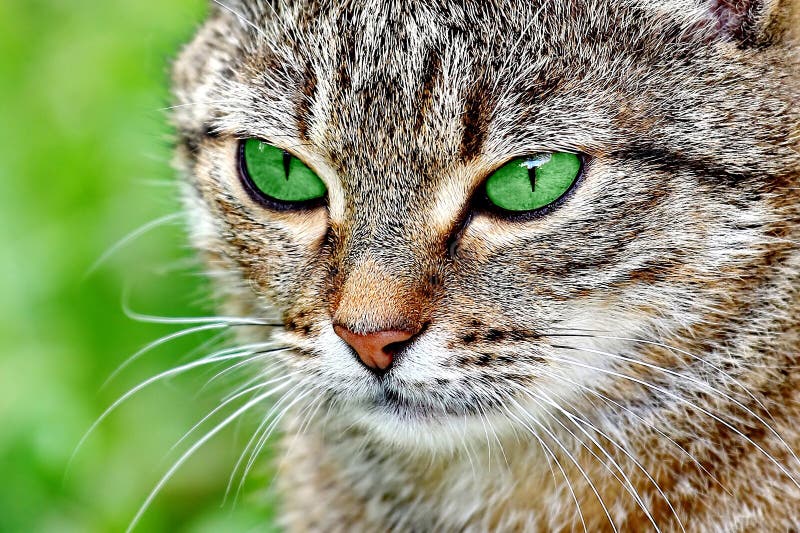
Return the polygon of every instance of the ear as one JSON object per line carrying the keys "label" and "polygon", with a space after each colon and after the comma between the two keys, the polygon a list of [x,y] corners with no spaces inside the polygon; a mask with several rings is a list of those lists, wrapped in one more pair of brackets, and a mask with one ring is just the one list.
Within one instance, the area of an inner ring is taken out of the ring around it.
{"label": "ear", "polygon": [[742,47],[766,47],[781,41],[791,30],[795,29],[798,21],[797,16],[798,0],[708,0],[709,9],[717,24],[717,29],[721,35],[739,42]]}
{"label": "ear", "polygon": [[265,0],[208,0],[208,4],[210,4],[213,9],[220,11],[226,11],[232,14],[237,14],[241,16],[247,16],[261,13],[266,4],[271,4],[272,2]]}
{"label": "ear", "polygon": [[[255,28],[257,27],[257,21],[261,20],[264,14],[264,10],[273,3],[271,0],[207,0],[213,12],[221,13],[235,17],[243,24]],[[274,6],[269,8],[274,10]]]}

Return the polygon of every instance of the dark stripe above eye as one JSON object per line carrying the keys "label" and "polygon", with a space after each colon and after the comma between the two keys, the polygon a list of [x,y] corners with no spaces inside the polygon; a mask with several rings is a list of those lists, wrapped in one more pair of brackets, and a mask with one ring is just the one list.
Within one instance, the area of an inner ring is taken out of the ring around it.
{"label": "dark stripe above eye", "polygon": [[311,123],[311,109],[315,98],[317,87],[317,78],[312,66],[308,64],[304,68],[302,83],[298,100],[296,105],[295,114],[297,125],[299,138],[305,141],[309,141],[308,131]]}
{"label": "dark stripe above eye", "polygon": [[491,93],[488,87],[482,83],[478,83],[469,90],[465,96],[465,105],[462,120],[463,131],[460,152],[461,160],[468,161],[479,156],[483,149],[487,134],[490,117]]}
{"label": "dark stripe above eye", "polygon": [[708,184],[732,186],[747,181],[757,179],[765,174],[754,171],[749,172],[733,171],[715,158],[699,156],[657,145],[653,143],[640,143],[610,153],[611,158],[633,161],[641,161],[656,167],[660,170],[673,173],[679,170],[696,176]]}
{"label": "dark stripe above eye", "polygon": [[433,105],[435,88],[440,82],[442,75],[442,58],[438,51],[431,47],[427,52],[422,75],[422,83],[419,91],[418,98],[417,117],[415,127],[418,131],[423,126],[425,119]]}

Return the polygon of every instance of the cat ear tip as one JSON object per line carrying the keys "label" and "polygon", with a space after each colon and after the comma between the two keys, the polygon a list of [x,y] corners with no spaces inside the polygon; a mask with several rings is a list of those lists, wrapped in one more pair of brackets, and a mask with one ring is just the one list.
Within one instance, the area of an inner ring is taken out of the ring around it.
{"label": "cat ear tip", "polygon": [[748,45],[768,45],[780,40],[791,20],[793,11],[785,0],[707,0],[706,4],[708,12],[715,25],[714,31],[718,37]]}

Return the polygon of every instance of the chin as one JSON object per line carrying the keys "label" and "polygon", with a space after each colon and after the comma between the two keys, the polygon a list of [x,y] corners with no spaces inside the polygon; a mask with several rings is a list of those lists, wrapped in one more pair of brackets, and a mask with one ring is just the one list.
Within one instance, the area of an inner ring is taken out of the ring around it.
{"label": "chin", "polygon": [[383,393],[374,399],[359,402],[345,401],[340,403],[340,408],[329,415],[335,419],[337,429],[354,428],[366,439],[407,452],[413,453],[450,455],[475,449],[512,434],[514,430],[508,418],[501,415],[501,408],[486,409],[465,404],[456,406],[436,406],[412,402],[402,399],[396,395]]}

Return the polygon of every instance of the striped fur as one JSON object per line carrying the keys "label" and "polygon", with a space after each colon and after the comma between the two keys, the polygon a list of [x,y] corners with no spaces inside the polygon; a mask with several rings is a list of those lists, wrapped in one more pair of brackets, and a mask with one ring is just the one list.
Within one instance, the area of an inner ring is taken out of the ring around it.
{"label": "striped fur", "polygon": [[[296,349],[281,356],[286,369],[302,374],[320,409],[304,410],[302,401],[285,426],[285,456],[280,473],[285,525],[293,531],[572,531],[781,531],[800,530],[800,448],[798,393],[800,342],[800,74],[796,40],[797,2],[745,0],[288,1],[237,0],[216,7],[175,65],[176,125],[194,243],[204,256],[229,309],[254,315],[279,312],[286,327],[276,335]],[[581,183],[562,205],[541,217],[511,221],[475,209],[471,199],[487,174],[509,159],[537,151],[578,151],[588,157]],[[236,139],[258,137],[296,153],[316,171],[329,187],[328,207],[306,212],[272,212],[247,199],[236,172]],[[330,327],[336,312],[359,331],[427,325],[382,382],[363,369]]]}

